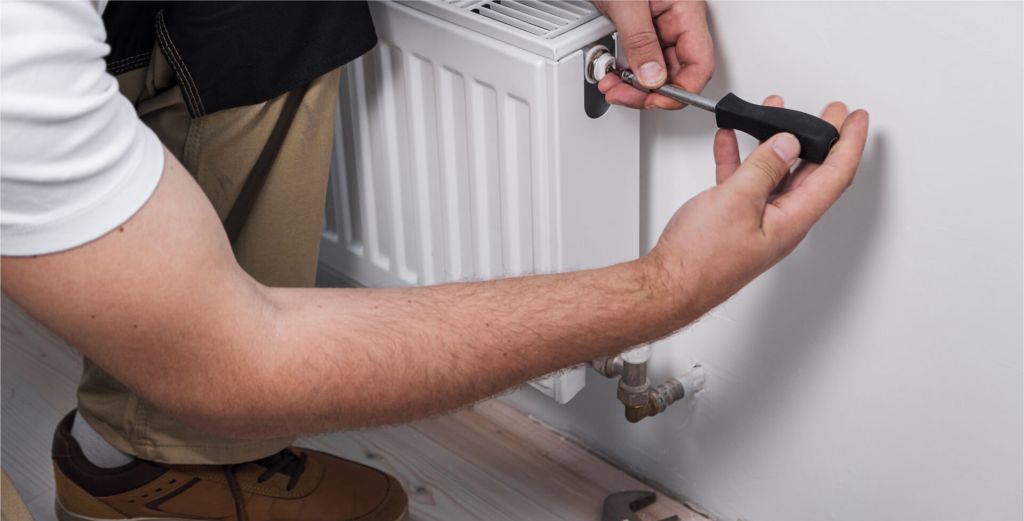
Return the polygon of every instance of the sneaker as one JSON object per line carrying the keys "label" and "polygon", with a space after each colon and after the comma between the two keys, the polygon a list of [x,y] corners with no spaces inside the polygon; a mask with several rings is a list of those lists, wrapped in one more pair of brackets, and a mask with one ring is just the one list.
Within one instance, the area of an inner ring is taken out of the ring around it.
{"label": "sneaker", "polygon": [[58,424],[53,443],[57,517],[62,521],[130,520],[143,521],[175,520],[262,521],[403,521],[407,518],[408,498],[398,481],[382,471],[318,451],[291,447],[269,457],[247,463],[220,466],[200,465],[167,465],[139,459],[117,468],[99,468],[88,461],[70,431],[75,414],[74,410]]}

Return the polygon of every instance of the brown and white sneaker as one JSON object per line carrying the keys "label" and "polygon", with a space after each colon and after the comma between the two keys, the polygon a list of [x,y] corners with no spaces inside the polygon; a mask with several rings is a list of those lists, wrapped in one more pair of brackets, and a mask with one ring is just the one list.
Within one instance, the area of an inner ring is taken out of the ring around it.
{"label": "brown and white sneaker", "polygon": [[58,424],[53,443],[53,456],[56,487],[56,514],[61,521],[131,520],[135,521],[194,520],[249,521],[399,521],[407,518],[408,498],[398,481],[384,472],[325,453],[293,447],[255,462],[224,466],[166,465],[139,459],[117,468],[99,468],[87,460],[70,431],[74,416],[74,410]]}

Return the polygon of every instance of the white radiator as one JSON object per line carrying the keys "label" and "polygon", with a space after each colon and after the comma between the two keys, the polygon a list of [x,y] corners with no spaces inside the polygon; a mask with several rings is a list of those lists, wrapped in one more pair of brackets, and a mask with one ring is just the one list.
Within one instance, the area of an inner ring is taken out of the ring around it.
{"label": "white radiator", "polygon": [[[585,83],[583,50],[599,41],[608,42],[614,27],[587,2],[475,1],[455,2],[370,2],[380,43],[372,52],[344,68],[328,203],[321,248],[321,265],[356,284],[372,287],[417,285],[597,267],[633,258],[638,254],[639,209],[638,158],[639,123],[637,111],[613,107],[595,119],[587,114],[599,115],[606,108],[594,86]],[[536,381],[533,385],[563,404],[585,385],[585,371],[580,366]]]}

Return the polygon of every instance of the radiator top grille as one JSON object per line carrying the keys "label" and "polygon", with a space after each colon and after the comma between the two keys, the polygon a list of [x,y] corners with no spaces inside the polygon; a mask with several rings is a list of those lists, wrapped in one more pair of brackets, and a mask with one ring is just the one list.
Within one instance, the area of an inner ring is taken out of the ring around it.
{"label": "radiator top grille", "polygon": [[590,2],[582,0],[400,0],[404,5],[471,30],[487,37],[505,42],[546,57],[557,60],[598,40],[613,31],[614,27]]}
{"label": "radiator top grille", "polygon": [[595,18],[601,14],[588,2],[567,0],[554,1],[522,0],[492,0],[494,1],[475,2],[463,7],[468,8],[474,13],[498,22],[544,38],[553,38],[569,30]]}

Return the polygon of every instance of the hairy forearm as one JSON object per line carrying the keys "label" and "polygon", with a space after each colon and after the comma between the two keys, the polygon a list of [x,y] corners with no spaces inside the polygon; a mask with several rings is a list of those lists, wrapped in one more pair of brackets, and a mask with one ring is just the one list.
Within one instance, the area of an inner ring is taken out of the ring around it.
{"label": "hairy forearm", "polygon": [[666,279],[654,257],[597,270],[405,289],[284,289],[264,287],[240,270],[215,214],[187,172],[168,152],[163,179],[148,203],[124,225],[93,242],[65,252],[33,258],[3,258],[4,292],[86,355],[151,403],[202,429],[242,437],[268,437],[394,422],[444,411],[487,396],[546,373],[661,336],[691,320],[681,296],[692,292],[666,290]]}
{"label": "hairy forearm", "polygon": [[444,411],[478,400],[549,372],[621,350],[664,335],[695,318],[682,301],[656,287],[651,262],[639,261],[597,270],[405,289],[267,289],[268,331],[254,347],[249,364],[238,365],[251,375],[237,375],[238,382],[250,381],[221,415],[218,429],[235,436],[258,437],[321,431],[397,422]]}
{"label": "hairy forearm", "polygon": [[439,412],[489,395],[547,372],[621,350],[679,329],[725,299],[791,250],[852,181],[867,135],[868,115],[834,102],[822,117],[837,127],[842,123],[841,137],[823,166],[803,163],[781,195],[773,196],[777,181],[787,176],[800,146],[790,135],[788,147],[777,136],[759,147],[741,164],[734,134],[720,132],[716,139],[717,186],[688,201],[671,219],[654,250],[641,260],[597,270],[410,289],[269,289],[258,284],[238,267],[217,216],[188,172],[165,150],[165,171],[156,191],[142,209],[116,230],[71,250],[34,257],[4,257],[2,289],[24,308],[145,399],[202,429],[238,436],[263,437],[388,423]]}

